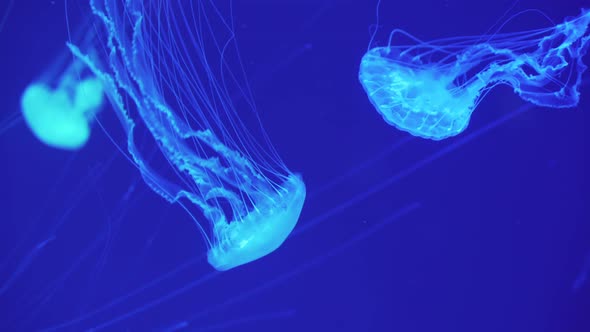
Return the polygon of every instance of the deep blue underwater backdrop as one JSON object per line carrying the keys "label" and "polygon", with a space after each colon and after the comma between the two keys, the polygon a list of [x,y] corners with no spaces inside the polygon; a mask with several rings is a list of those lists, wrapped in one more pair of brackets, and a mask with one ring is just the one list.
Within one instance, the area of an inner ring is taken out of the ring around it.
{"label": "deep blue underwater backdrop", "polygon": [[[234,19],[242,58],[264,127],[287,166],[303,175],[309,193],[296,230],[279,249],[264,258],[222,273],[213,270],[204,257],[207,248],[196,226],[179,206],[167,203],[147,187],[136,170],[106,136],[121,137],[124,133],[109,106],[99,115],[88,144],[77,152],[60,151],[41,144],[20,120],[0,133],[0,331],[78,331],[92,329],[114,331],[473,331],[590,331],[590,202],[587,161],[590,96],[590,73],[585,73],[579,106],[569,110],[529,106],[504,86],[493,90],[475,111],[469,128],[462,135],[437,142],[413,137],[386,124],[368,100],[357,78],[360,59],[366,50],[376,21],[376,0],[238,0],[234,2]],[[0,122],[19,112],[22,91],[66,50],[67,28],[81,23],[86,1],[4,0],[0,2]],[[590,4],[582,0],[473,1],[469,0],[382,0],[374,44],[384,45],[391,30],[399,27],[422,39],[482,34],[524,9],[539,9],[557,24]],[[548,19],[533,11],[507,23],[505,32],[547,27]]]}

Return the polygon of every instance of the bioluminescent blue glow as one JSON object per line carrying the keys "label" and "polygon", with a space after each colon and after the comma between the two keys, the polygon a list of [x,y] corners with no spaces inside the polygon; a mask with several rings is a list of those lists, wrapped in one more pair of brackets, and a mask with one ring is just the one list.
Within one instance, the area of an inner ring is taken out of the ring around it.
{"label": "bioluminescent blue glow", "polygon": [[[101,82],[95,77],[86,73],[85,65],[78,59],[71,60],[71,56],[61,55],[46,73],[26,87],[21,97],[21,115],[28,127],[39,140],[49,146],[60,149],[69,150],[77,150],[84,146],[90,137],[91,122],[104,103],[104,94]],[[69,60],[70,63],[63,70],[62,63]],[[89,34],[83,43],[87,45]]]}
{"label": "bioluminescent blue glow", "polygon": [[[581,77],[586,68],[581,58],[587,53],[590,37],[590,10],[583,10],[579,16],[567,19],[562,23],[549,28],[510,33],[448,38],[423,42],[401,30],[395,30],[391,33],[388,46],[370,49],[363,57],[360,66],[359,79],[372,103],[385,120],[399,129],[420,137],[438,140],[459,134],[467,127],[472,112],[491,89],[502,84],[511,86],[516,94],[526,101],[541,106],[556,108],[575,107],[578,103]],[[403,35],[412,41],[408,44],[392,45],[392,39],[398,35]]]}
{"label": "bioluminescent blue glow", "polygon": [[[231,21],[226,20],[216,4],[204,2],[171,3],[166,1],[107,1],[90,1],[92,11],[98,22],[96,28],[100,30],[98,40],[105,40],[106,54],[93,55],[75,44],[68,44],[72,53],[87,65],[102,82],[128,137],[127,149],[149,187],[170,202],[181,204],[195,220],[201,218],[208,219],[212,227],[208,232],[197,222],[208,244],[208,261],[215,269],[224,270],[253,261],[277,249],[291,232],[297,222],[306,194],[304,183],[299,176],[290,172],[278,156],[264,131],[257,136],[251,131],[251,127],[262,128],[241,65]],[[150,162],[136,136],[137,127],[144,127],[151,134],[173,175],[167,176]],[[198,209],[199,216],[194,216],[184,203],[185,199]],[[255,125],[246,127],[243,115],[253,115]],[[239,96],[242,106],[237,107],[230,89]],[[229,71],[231,61],[238,64],[239,71]]]}
{"label": "bioluminescent blue glow", "polygon": [[57,84],[54,88],[47,82],[33,82],[25,90],[21,98],[21,104],[22,116],[29,128],[38,139],[49,146],[61,149],[72,150],[78,149],[85,145],[90,136],[91,128],[91,121],[104,102],[102,83],[94,77],[81,78],[82,66],[81,61],[76,60],[59,77]]}

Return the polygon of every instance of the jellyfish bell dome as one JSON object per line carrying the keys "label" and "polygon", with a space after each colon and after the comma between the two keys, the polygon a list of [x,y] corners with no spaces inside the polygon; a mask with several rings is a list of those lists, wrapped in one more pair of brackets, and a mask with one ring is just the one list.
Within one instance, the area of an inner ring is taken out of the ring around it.
{"label": "jellyfish bell dome", "polygon": [[85,116],[76,109],[68,95],[65,91],[52,91],[47,85],[37,83],[29,86],[25,91],[21,99],[22,113],[26,123],[35,136],[41,141],[49,146],[61,149],[70,150],[75,150],[81,148],[89,138],[90,132],[88,121]]}
{"label": "jellyfish bell dome", "polygon": [[282,186],[274,196],[265,196],[256,202],[257,206],[241,220],[235,220],[229,223],[216,223],[214,231],[215,237],[218,241],[208,252],[207,257],[210,264],[217,270],[224,271],[258,259],[276,250],[285,240],[297,223],[306,195],[305,186],[300,176],[294,174],[289,176]]}
{"label": "jellyfish bell dome", "polygon": [[80,80],[64,79],[56,89],[52,89],[49,85],[42,83],[32,83],[25,90],[21,98],[21,106],[23,117],[29,128],[38,139],[47,145],[55,148],[67,150],[76,150],[85,145],[90,136],[90,122],[103,103],[104,99],[102,84],[98,79],[92,77]]}

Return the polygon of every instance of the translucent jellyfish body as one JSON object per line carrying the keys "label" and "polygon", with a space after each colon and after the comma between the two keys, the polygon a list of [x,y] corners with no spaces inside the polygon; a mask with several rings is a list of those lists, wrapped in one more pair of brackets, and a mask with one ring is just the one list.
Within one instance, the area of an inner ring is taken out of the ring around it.
{"label": "translucent jellyfish body", "polygon": [[[388,123],[415,136],[438,140],[461,133],[468,125],[471,114],[489,90],[500,84],[510,85],[521,98],[536,105],[557,108],[572,107],[578,105],[581,77],[586,68],[582,60],[588,49],[590,34],[590,11],[584,9],[579,16],[565,20],[565,22],[550,28],[511,33],[500,33],[491,35],[459,37],[423,42],[400,30],[393,31],[390,37],[389,46],[370,49],[361,60],[359,79],[373,105]],[[392,45],[393,38],[401,35],[410,41],[406,44]]]}
{"label": "translucent jellyfish body", "polygon": [[26,88],[21,99],[21,106],[23,118],[35,136],[41,141],[51,147],[69,150],[75,150],[83,147],[90,137],[90,123],[96,112],[102,106],[103,100],[102,82],[95,78],[88,78],[80,80],[75,76],[69,76],[76,72],[69,72],[55,89],[44,83],[33,83]]}
{"label": "translucent jellyfish body", "polygon": [[[305,197],[305,186],[300,177],[289,171],[279,157],[261,126],[244,74],[234,37],[233,23],[225,19],[222,8],[212,2],[124,1],[90,1],[91,9],[101,29],[98,40],[105,40],[105,54],[90,54],[82,47],[70,43],[71,52],[87,65],[101,81],[126,132],[128,151],[147,184],[157,193],[172,203],[179,203],[195,219],[208,245],[208,261],[217,270],[226,270],[253,261],[270,253],[280,246],[297,223]],[[147,155],[145,145],[136,138],[138,127],[145,129],[153,139],[157,150],[165,160],[164,166],[155,164]],[[211,227],[202,226],[198,219],[207,219]],[[251,117],[247,127],[243,116]],[[234,100],[242,103],[239,112]],[[230,71],[230,64],[239,69]]]}

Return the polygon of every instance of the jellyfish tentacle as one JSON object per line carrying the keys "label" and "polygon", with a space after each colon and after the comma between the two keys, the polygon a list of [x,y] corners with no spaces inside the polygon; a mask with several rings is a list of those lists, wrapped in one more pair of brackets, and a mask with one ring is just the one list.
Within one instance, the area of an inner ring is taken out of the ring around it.
{"label": "jellyfish tentacle", "polygon": [[[147,184],[158,194],[171,203],[183,204],[185,198],[211,225],[209,233],[189,211],[209,245],[208,260],[216,269],[225,270],[247,263],[271,253],[283,243],[297,222],[305,197],[305,186],[299,175],[290,172],[280,159],[264,132],[259,143],[240,119],[231,99],[227,84],[237,84],[237,90],[246,97],[248,107],[254,107],[248,87],[239,85],[238,77],[230,72],[226,57],[234,37],[233,25],[226,21],[214,2],[199,3],[198,15],[204,15],[198,25],[186,24],[187,17],[195,11],[184,12],[183,5],[192,6],[181,1],[168,3],[170,12],[161,17],[158,8],[150,3],[137,0],[90,0],[91,10],[101,26],[100,33],[106,42],[104,54],[90,54],[72,43],[68,45],[73,55],[87,66],[102,83],[112,105],[126,132],[128,152]],[[161,174],[160,167],[153,167],[135,143],[134,132],[139,124],[148,131],[171,170],[173,178]],[[217,27],[228,33],[227,40],[220,40],[210,21],[218,17]],[[212,17],[207,17],[204,6],[210,6]],[[181,32],[182,28],[193,28],[198,31],[185,31],[188,38]],[[211,54],[221,57],[218,61],[212,61]],[[164,26],[168,32],[164,34],[158,33]],[[174,9],[178,9],[179,18],[174,17]],[[190,46],[184,43],[186,39],[191,40]]]}

